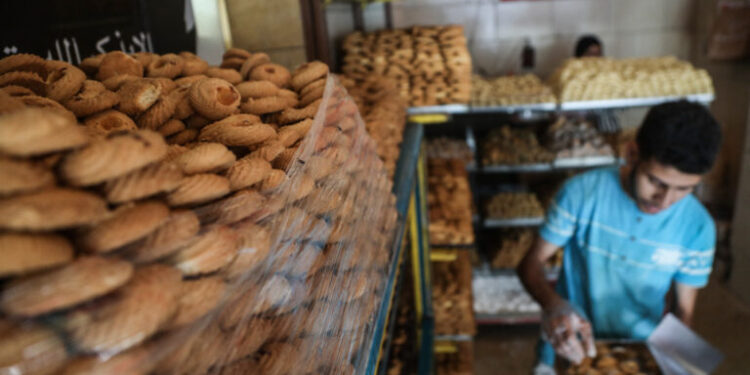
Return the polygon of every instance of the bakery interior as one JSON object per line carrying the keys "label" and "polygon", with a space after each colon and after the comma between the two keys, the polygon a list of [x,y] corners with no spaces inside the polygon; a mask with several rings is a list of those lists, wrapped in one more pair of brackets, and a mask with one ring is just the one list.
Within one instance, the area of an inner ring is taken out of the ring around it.
{"label": "bakery interior", "polygon": [[[691,327],[683,327],[699,349],[669,355],[653,340],[596,340],[597,356],[580,365],[558,360],[552,374],[750,374],[750,192],[750,26],[750,2],[742,0],[253,0],[75,1],[3,2],[2,48],[0,55],[0,356],[0,374],[259,374],[466,375],[539,373],[537,351],[545,315],[515,270],[533,246],[559,189],[568,178],[601,168],[624,168],[640,125],[651,107],[686,100],[708,109],[720,126],[723,140],[714,164],[691,195],[706,208],[715,225],[715,249],[708,283],[698,294]],[[562,247],[544,262],[543,278],[556,286],[565,259]],[[585,35],[595,36],[601,57],[574,57],[576,43]],[[683,361],[678,370],[664,363]]]}

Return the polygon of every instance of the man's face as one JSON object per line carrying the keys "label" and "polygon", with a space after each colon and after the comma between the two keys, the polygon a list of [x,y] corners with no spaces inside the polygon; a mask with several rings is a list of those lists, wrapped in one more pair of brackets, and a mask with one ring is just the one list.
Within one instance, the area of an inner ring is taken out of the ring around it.
{"label": "man's face", "polygon": [[634,178],[634,185],[637,205],[641,211],[650,214],[654,214],[664,210],[694,191],[695,187],[701,180],[701,175],[684,173],[670,166],[665,165],[653,160],[647,160],[637,163]]}
{"label": "man's face", "polygon": [[597,57],[602,56],[601,46],[597,44],[593,44],[587,48],[583,55],[584,56],[590,56]]}

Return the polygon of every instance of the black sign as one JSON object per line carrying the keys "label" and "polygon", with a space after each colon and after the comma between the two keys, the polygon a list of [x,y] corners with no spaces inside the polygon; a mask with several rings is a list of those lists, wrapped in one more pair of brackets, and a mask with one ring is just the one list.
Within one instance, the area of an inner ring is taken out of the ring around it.
{"label": "black sign", "polygon": [[121,50],[129,53],[138,52],[155,52],[162,53],[184,51],[195,51],[195,30],[190,21],[192,14],[188,0],[161,0],[157,1],[139,0],[5,0],[0,2],[0,51],[0,57],[18,53],[33,53],[49,59],[56,59],[78,64],[83,58],[112,50]]}

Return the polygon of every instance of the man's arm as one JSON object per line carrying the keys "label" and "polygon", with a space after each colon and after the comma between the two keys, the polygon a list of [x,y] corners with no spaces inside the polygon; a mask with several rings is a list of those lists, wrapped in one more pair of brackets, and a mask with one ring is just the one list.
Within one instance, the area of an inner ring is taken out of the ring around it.
{"label": "man's arm", "polygon": [[559,247],[547,241],[537,235],[534,245],[530,249],[517,267],[517,272],[519,277],[526,289],[541,306],[544,310],[551,307],[562,299],[554,290],[546,279],[544,271],[544,263],[554,255]]}
{"label": "man's arm", "polygon": [[692,324],[693,314],[698,292],[699,289],[688,285],[677,282],[675,283],[676,305],[673,313],[685,324],[690,327]]}

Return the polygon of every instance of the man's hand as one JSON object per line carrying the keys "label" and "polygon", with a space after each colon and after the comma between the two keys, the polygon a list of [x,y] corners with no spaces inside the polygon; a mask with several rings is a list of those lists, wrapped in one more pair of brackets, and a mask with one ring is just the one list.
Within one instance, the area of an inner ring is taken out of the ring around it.
{"label": "man's hand", "polygon": [[542,324],[542,331],[543,339],[549,342],[554,348],[557,354],[576,364],[580,364],[586,356],[591,357],[596,357],[596,351],[592,331],[590,323],[575,311],[573,307],[566,301],[560,298],[543,311]]}

